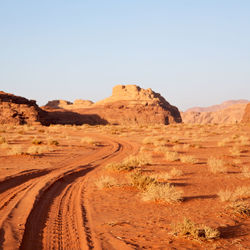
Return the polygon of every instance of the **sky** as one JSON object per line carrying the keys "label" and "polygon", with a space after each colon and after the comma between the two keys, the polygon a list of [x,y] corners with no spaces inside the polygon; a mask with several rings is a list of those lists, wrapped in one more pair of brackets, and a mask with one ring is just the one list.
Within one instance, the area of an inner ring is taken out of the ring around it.
{"label": "sky", "polygon": [[111,95],[113,86],[120,84],[136,84],[143,88],[149,88],[161,94],[169,102],[182,110],[195,106],[207,106],[220,103],[226,100],[237,99],[250,99],[250,0],[244,0],[62,0],[45,0],[41,1],[27,0],[0,0],[0,90],[33,99],[37,100],[39,105],[45,105],[49,100],[62,99],[70,101],[77,99],[101,100]]}

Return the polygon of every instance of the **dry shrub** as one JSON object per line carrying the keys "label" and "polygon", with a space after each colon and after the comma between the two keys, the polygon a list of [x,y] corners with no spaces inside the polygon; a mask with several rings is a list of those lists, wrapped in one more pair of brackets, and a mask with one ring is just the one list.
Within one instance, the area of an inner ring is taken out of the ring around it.
{"label": "dry shrub", "polygon": [[220,147],[226,146],[231,140],[230,139],[230,138],[225,138],[223,139],[216,144]]}
{"label": "dry shrub", "polygon": [[250,178],[250,167],[248,166],[244,166],[242,169],[242,173],[244,177],[249,178]]}
{"label": "dry shrub", "polygon": [[250,187],[244,186],[242,187],[237,187],[234,191],[232,190],[223,190],[219,191],[218,195],[220,198],[222,202],[229,201],[233,201],[233,202],[238,200],[245,199],[249,198],[250,196]]}
{"label": "dry shrub", "polygon": [[169,176],[170,175],[173,179],[173,177],[178,177],[182,175],[183,175],[183,171],[179,169],[175,168],[173,168],[170,172]]}
{"label": "dry shrub", "polygon": [[7,154],[10,155],[20,155],[24,154],[24,151],[22,146],[20,145],[12,145],[10,148],[10,149]]}
{"label": "dry shrub", "polygon": [[35,138],[32,140],[32,144],[37,145],[41,145],[43,143],[42,140],[38,139],[39,138]]}
{"label": "dry shrub", "polygon": [[196,239],[202,239],[211,240],[216,239],[220,237],[220,232],[216,229],[214,229],[205,225],[198,225],[196,224],[192,221],[190,219],[184,218],[183,222],[173,225],[174,235],[182,236],[191,238]]}
{"label": "dry shrub", "polygon": [[179,156],[177,152],[167,151],[166,151],[165,155],[165,159],[168,161],[178,161],[179,160]]}
{"label": "dry shrub", "polygon": [[155,140],[155,138],[153,137],[148,137],[144,138],[145,139],[141,142],[144,144],[154,144]]}
{"label": "dry shrub", "polygon": [[147,188],[142,194],[142,200],[145,201],[161,201],[170,203],[177,202],[182,200],[182,191],[178,190],[173,186],[168,183],[167,184],[155,183],[150,184],[152,185],[147,186]]}
{"label": "dry shrub", "polygon": [[93,146],[96,142],[93,138],[89,137],[84,137],[82,138],[81,139],[81,143],[86,144],[93,144]]}
{"label": "dry shrub", "polygon": [[228,205],[227,208],[228,209],[233,213],[238,215],[249,216],[250,216],[250,206],[249,202],[245,201],[235,201],[237,202],[233,202]]}
{"label": "dry shrub", "polygon": [[152,174],[149,176],[157,180],[167,180],[171,178],[171,175],[168,173],[154,173],[156,174]]}
{"label": "dry shrub", "polygon": [[27,149],[26,153],[32,155],[40,155],[47,152],[52,151],[48,148],[50,147],[44,146],[31,146]]}
{"label": "dry shrub", "polygon": [[240,156],[241,155],[241,151],[239,147],[235,146],[231,149],[230,148],[230,152],[232,156]]}
{"label": "dry shrub", "polygon": [[215,174],[218,173],[225,173],[227,171],[227,167],[226,167],[224,162],[223,160],[212,157],[210,157],[207,162],[209,168],[211,172]]}
{"label": "dry shrub", "polygon": [[141,155],[143,154],[136,156],[130,156],[126,158],[120,163],[111,163],[107,164],[105,168],[109,170],[116,171],[130,171],[134,169],[142,166],[147,165],[151,163],[151,157],[147,155]]}
{"label": "dry shrub", "polygon": [[237,139],[239,140],[239,143],[241,146],[245,146],[249,145],[249,138],[245,136],[241,136]]}
{"label": "dry shrub", "polygon": [[51,138],[48,142],[49,145],[53,145],[58,146],[59,144],[60,143],[56,140],[52,139]]}
{"label": "dry shrub", "polygon": [[198,162],[198,158],[197,160],[194,156],[190,155],[183,155],[180,157],[180,161],[183,163],[189,163],[194,164]]}
{"label": "dry shrub", "polygon": [[6,143],[6,138],[2,136],[0,136],[0,144]]}
{"label": "dry shrub", "polygon": [[109,188],[113,186],[117,185],[117,180],[110,176],[101,176],[95,183],[98,188],[98,189]]}
{"label": "dry shrub", "polygon": [[130,177],[130,180],[133,186],[141,190],[145,190],[147,189],[149,185],[157,183],[156,182],[156,180],[150,176],[143,175],[140,171],[136,171],[132,173],[131,173],[129,177]]}

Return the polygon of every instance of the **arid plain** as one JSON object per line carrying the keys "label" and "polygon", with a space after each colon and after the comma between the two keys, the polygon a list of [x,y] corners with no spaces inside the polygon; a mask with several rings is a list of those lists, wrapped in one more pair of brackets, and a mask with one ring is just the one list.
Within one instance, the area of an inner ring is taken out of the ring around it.
{"label": "arid plain", "polygon": [[[250,249],[250,209],[249,205],[250,195],[250,127],[248,122],[229,124],[183,124],[175,116],[175,108],[170,112],[173,118],[167,116],[166,109],[162,110],[164,119],[159,114],[162,105],[155,110],[154,102],[141,103],[142,99],[133,97],[137,102],[129,105],[122,99],[122,105],[117,108],[121,113],[124,108],[129,112],[123,125],[117,120],[113,123],[97,124],[52,124],[45,126],[37,123],[29,124],[0,124],[0,249],[217,249]],[[154,116],[147,117],[145,108],[143,118],[133,118],[142,111],[134,109],[138,106],[138,99],[143,107],[149,107]],[[63,114],[63,110],[51,110],[47,111],[57,115],[54,120]],[[106,121],[99,111],[98,121]],[[118,119],[110,112],[107,119]],[[110,109],[110,102],[105,103],[106,110]],[[85,113],[93,115],[85,106]],[[155,125],[152,121],[154,117],[158,119]],[[165,119],[169,124],[160,123]],[[156,97],[162,101],[160,96]]]}

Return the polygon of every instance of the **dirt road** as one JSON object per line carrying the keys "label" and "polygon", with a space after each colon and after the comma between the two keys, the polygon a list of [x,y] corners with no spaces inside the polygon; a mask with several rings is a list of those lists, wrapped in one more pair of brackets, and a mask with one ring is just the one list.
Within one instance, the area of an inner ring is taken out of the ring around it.
{"label": "dirt road", "polygon": [[88,188],[89,173],[96,171],[100,167],[111,161],[118,161],[130,154],[135,150],[135,146],[125,141],[95,135],[96,138],[105,142],[104,146],[100,147],[91,154],[87,156],[78,156],[69,162],[65,161],[54,167],[41,170],[30,170],[1,180],[0,185],[0,245],[2,249],[93,249],[97,249],[102,245],[95,236],[94,231],[91,225],[91,220],[89,213],[91,209],[91,205],[86,201],[85,193]]}

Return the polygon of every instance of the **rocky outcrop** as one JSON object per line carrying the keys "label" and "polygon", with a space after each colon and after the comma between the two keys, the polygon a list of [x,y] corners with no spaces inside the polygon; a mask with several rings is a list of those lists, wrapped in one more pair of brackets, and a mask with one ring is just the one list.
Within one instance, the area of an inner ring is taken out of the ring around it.
{"label": "rocky outcrop", "polygon": [[[237,101],[234,102],[230,101],[231,103],[235,103],[237,104],[227,105],[221,105],[223,106],[217,105],[211,107],[216,107],[215,110],[217,111],[205,111],[201,112],[195,111],[189,111],[183,112],[181,113],[182,119],[184,123],[191,123],[202,124],[217,123],[232,124],[237,123],[241,121],[244,113],[245,108],[247,104],[245,102],[241,103],[237,103]],[[208,108],[204,108],[203,110],[210,110],[209,106]],[[221,107],[226,106],[226,109]],[[228,104],[230,102],[224,102]],[[188,109],[191,110],[193,109]]]}
{"label": "rocky outcrop", "polygon": [[29,100],[25,98],[18,96],[17,96],[0,91],[0,124],[11,124],[15,125],[22,124],[40,124],[47,125],[46,117],[47,113],[38,107],[38,106],[34,100]]}
{"label": "rocky outcrop", "polygon": [[88,100],[87,100],[78,99],[74,101],[74,103],[64,100],[57,100],[49,101],[44,107],[47,109],[64,109],[69,110],[81,108],[90,107],[93,103],[92,101]]}
{"label": "rocky outcrop", "polygon": [[163,124],[178,123],[182,122],[179,110],[175,107],[169,104],[160,94],[156,93],[150,89],[143,89],[138,86],[134,85],[118,85],[113,88],[112,96],[96,103],[93,106],[98,110],[98,114],[110,123],[113,124],[131,125],[142,124],[148,125],[151,124]]}
{"label": "rocky outcrop", "polygon": [[248,103],[245,109],[244,114],[242,120],[243,123],[249,123],[250,125],[250,103]]}

